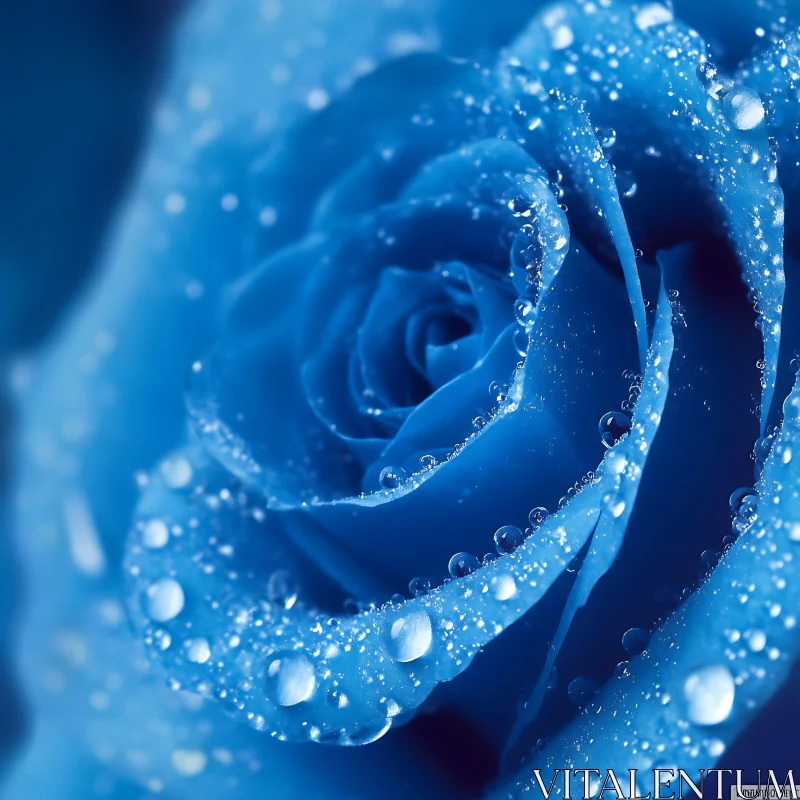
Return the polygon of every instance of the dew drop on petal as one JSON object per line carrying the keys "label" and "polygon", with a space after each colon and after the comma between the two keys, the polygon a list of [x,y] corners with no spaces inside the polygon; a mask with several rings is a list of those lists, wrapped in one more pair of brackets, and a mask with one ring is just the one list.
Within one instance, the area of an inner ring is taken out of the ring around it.
{"label": "dew drop on petal", "polygon": [[448,571],[453,578],[461,578],[466,576],[478,569],[480,564],[477,558],[472,554],[465,552],[458,552],[450,560],[448,566]]}
{"label": "dew drop on petal", "polygon": [[511,525],[506,525],[498,529],[494,535],[494,541],[498,553],[510,553],[524,543],[525,538],[523,533],[518,527]]}
{"label": "dew drop on petal", "polygon": [[158,519],[153,519],[145,523],[142,534],[142,542],[145,547],[153,549],[162,548],[167,544],[169,537],[169,531],[165,521]]}
{"label": "dew drop on petal", "polygon": [[161,462],[160,467],[161,474],[166,484],[171,488],[184,488],[191,482],[193,475],[193,471],[191,465],[185,457],[181,455],[174,455],[166,458]]}
{"label": "dew drop on petal", "polygon": [[201,664],[207,662],[210,657],[210,647],[207,639],[200,637],[190,640],[187,644],[187,657],[190,662]]}
{"label": "dew drop on petal", "polygon": [[391,466],[387,466],[380,472],[379,481],[381,488],[388,491],[396,489],[402,485],[408,477],[406,471],[401,467]]}
{"label": "dew drop on petal", "polygon": [[529,297],[521,296],[516,301],[514,306],[515,314],[518,324],[524,327],[528,327],[533,323],[535,311],[535,304]]}
{"label": "dew drop on petal", "polygon": [[277,653],[270,656],[267,668],[267,695],[279,705],[286,707],[294,706],[311,698],[316,688],[316,678],[313,663],[302,653],[287,651]]}
{"label": "dew drop on petal", "polygon": [[626,631],[622,638],[623,647],[630,656],[634,656],[639,654],[646,650],[648,644],[650,639],[650,634],[646,629],[640,628],[633,628]]}
{"label": "dew drop on petal", "polygon": [[743,86],[738,86],[726,95],[723,102],[723,110],[727,119],[732,126],[740,130],[752,130],[762,123],[765,115],[765,110],[762,102],[758,94],[750,88]]}
{"label": "dew drop on petal", "polygon": [[523,358],[527,357],[527,354],[530,343],[529,335],[526,330],[522,328],[518,328],[515,332],[513,338],[514,347],[519,356]]}
{"label": "dew drop on petal", "polygon": [[584,677],[577,677],[568,684],[567,692],[570,700],[576,705],[580,707],[586,705],[596,693],[598,686],[592,679]]}
{"label": "dew drop on petal", "polygon": [[176,617],[184,607],[185,598],[182,586],[176,580],[169,578],[163,578],[153,583],[147,588],[146,593],[148,616],[152,619],[159,622],[166,622]]}
{"label": "dew drop on petal", "polygon": [[598,427],[602,442],[606,448],[611,448],[626,434],[630,431],[631,425],[631,417],[627,414],[621,411],[612,411],[603,415],[599,422]]}
{"label": "dew drop on petal", "polygon": [[173,767],[177,773],[185,777],[192,777],[202,773],[205,768],[207,763],[207,759],[204,753],[200,750],[176,749],[171,756],[171,762]]}
{"label": "dew drop on petal", "polygon": [[716,78],[717,72],[717,67],[710,62],[705,61],[698,65],[696,72],[698,78],[704,85],[708,85]]}
{"label": "dew drop on petal", "polygon": [[291,574],[285,570],[277,570],[271,574],[267,584],[267,596],[270,601],[287,609],[291,609],[296,603],[298,594],[296,584]]}
{"label": "dew drop on petal", "polygon": [[634,19],[636,25],[640,30],[644,31],[654,26],[665,24],[673,21],[673,12],[668,8],[660,3],[645,3],[636,11]]}
{"label": "dew drop on petal", "polygon": [[751,651],[755,653],[763,651],[766,645],[766,634],[762,631],[757,629],[748,632],[746,635],[748,646]]}
{"label": "dew drop on petal", "polygon": [[513,577],[504,573],[492,577],[489,582],[489,588],[492,595],[497,601],[506,601],[514,597],[517,593],[517,587]]}
{"label": "dew drop on petal", "polygon": [[414,597],[425,594],[430,591],[432,587],[432,583],[430,579],[422,577],[414,577],[409,583],[409,591],[413,598]]}
{"label": "dew drop on petal", "polygon": [[530,512],[528,517],[530,525],[536,530],[548,516],[548,512],[546,508],[542,507],[535,507]]}
{"label": "dew drop on petal", "polygon": [[730,671],[725,665],[708,665],[692,672],[687,678],[684,684],[684,695],[687,702],[688,717],[693,724],[708,726],[720,724],[728,719],[733,707],[735,692],[735,683]]}
{"label": "dew drop on petal", "polygon": [[398,615],[390,624],[387,646],[392,657],[397,661],[407,663],[419,659],[427,653],[432,643],[432,629],[430,617],[426,611],[419,609]]}
{"label": "dew drop on petal", "polygon": [[725,743],[721,740],[716,738],[709,741],[707,747],[707,751],[710,756],[714,758],[717,758],[725,752],[726,748]]}
{"label": "dew drop on petal", "polygon": [[738,514],[744,500],[749,496],[755,494],[755,490],[752,487],[746,486],[734,490],[730,496],[729,502],[730,510],[733,516]]}
{"label": "dew drop on petal", "polygon": [[360,726],[356,731],[351,732],[339,740],[339,745],[350,746],[361,746],[373,743],[384,736],[392,726],[392,719],[388,718],[384,721],[372,724]]}

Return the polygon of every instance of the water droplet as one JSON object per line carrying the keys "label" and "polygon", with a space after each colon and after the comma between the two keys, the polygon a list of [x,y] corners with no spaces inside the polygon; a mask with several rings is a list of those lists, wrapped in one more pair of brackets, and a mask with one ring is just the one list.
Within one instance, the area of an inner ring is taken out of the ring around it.
{"label": "water droplet", "polygon": [[788,526],[788,531],[789,539],[794,542],[800,542],[800,522],[793,522],[791,523],[784,523]]}
{"label": "water droplet", "polygon": [[706,549],[701,554],[700,558],[702,567],[706,572],[714,569],[718,562],[721,554],[718,550],[710,549]]}
{"label": "water droplet", "polygon": [[522,195],[518,195],[508,203],[508,207],[516,217],[525,216],[531,216],[531,205],[529,199]]}
{"label": "water droplet", "polygon": [[513,342],[517,353],[523,358],[527,357],[528,348],[530,343],[528,332],[522,328],[518,328],[515,332],[513,338]]}
{"label": "water droplet", "polygon": [[585,677],[577,677],[568,684],[567,692],[570,700],[577,706],[581,707],[587,704],[595,694],[598,688],[597,683],[592,679]]}
{"label": "water droplet", "polygon": [[503,573],[492,577],[489,582],[489,588],[494,598],[499,601],[505,601],[514,597],[517,593],[517,587],[514,578],[507,574]]}
{"label": "water droplet", "polygon": [[707,751],[710,756],[716,758],[722,755],[726,749],[725,743],[721,740],[716,738],[710,740],[707,745]]}
{"label": "water droplet", "polygon": [[158,519],[153,519],[145,523],[142,535],[142,541],[144,546],[148,548],[155,549],[164,547],[167,543],[169,538],[169,531],[165,521]]}
{"label": "water droplet", "polygon": [[618,190],[623,197],[630,198],[635,196],[638,190],[638,185],[632,172],[624,170],[617,171],[616,179]]}
{"label": "water droplet", "polygon": [[432,587],[432,583],[430,579],[422,577],[414,577],[409,583],[409,591],[413,598],[414,597],[425,594],[430,591]]}
{"label": "water droplet", "polygon": [[148,587],[146,593],[147,600],[148,616],[152,619],[159,622],[166,622],[176,617],[184,607],[185,598],[183,588],[176,580],[169,578],[164,578],[155,582]]}
{"label": "water droplet", "polygon": [[731,511],[734,516],[732,522],[732,530],[738,537],[747,532],[756,520],[758,516],[758,497],[752,487],[742,487],[732,492],[729,502]]}
{"label": "water droplet", "polygon": [[283,606],[286,609],[290,609],[295,605],[298,595],[296,583],[291,573],[285,570],[277,570],[271,574],[267,584],[267,596],[270,602]]}
{"label": "water droplet", "polygon": [[338,689],[334,688],[327,691],[326,699],[329,704],[337,708],[346,708],[349,704],[349,697]]}
{"label": "water droplet", "polygon": [[268,659],[266,686],[266,694],[279,705],[286,707],[294,706],[311,698],[316,688],[316,678],[313,664],[305,654],[289,651],[283,651],[271,655]]}
{"label": "water droplet", "polygon": [[382,489],[390,491],[398,488],[406,481],[408,476],[405,470],[401,467],[387,466],[381,472],[379,476],[379,482]]}
{"label": "water droplet", "polygon": [[650,639],[650,634],[646,629],[640,628],[633,628],[626,631],[622,638],[623,647],[630,656],[635,656],[645,651]]}
{"label": "water droplet", "polygon": [[765,110],[762,102],[758,94],[750,88],[743,86],[738,86],[730,91],[724,99],[723,104],[723,110],[726,117],[732,126],[740,130],[752,130],[762,123],[765,115]]}
{"label": "water droplet", "polygon": [[497,402],[503,402],[507,397],[509,390],[509,385],[501,383],[495,381],[490,384],[489,389],[490,394],[495,398]]}
{"label": "water droplet", "polygon": [[697,66],[696,72],[698,79],[706,86],[710,84],[715,78],[717,74],[717,67],[713,64],[709,62],[703,62]]}
{"label": "water droplet", "polygon": [[166,458],[160,463],[160,470],[165,483],[171,488],[184,488],[191,482],[193,475],[193,470],[187,459],[181,455],[174,455]]}
{"label": "water droplet", "polygon": [[527,328],[531,326],[534,320],[535,310],[535,304],[529,297],[521,296],[516,301],[514,306],[515,316],[519,325]]}
{"label": "water droplet", "polygon": [[548,516],[548,512],[546,508],[542,507],[535,507],[530,512],[528,517],[531,527],[535,530],[541,525]]}
{"label": "water droplet", "polygon": [[631,425],[631,417],[627,414],[621,411],[612,411],[605,414],[600,420],[598,427],[601,439],[606,448],[611,448],[626,434],[630,431]]}
{"label": "water droplet", "polygon": [[477,558],[472,554],[465,552],[458,552],[449,560],[448,568],[450,575],[454,578],[460,578],[468,575],[478,569],[480,565]]}
{"label": "water droplet", "polygon": [[176,749],[171,756],[171,762],[173,767],[177,773],[185,777],[192,777],[202,773],[205,768],[207,763],[207,759],[204,753],[198,750]]}
{"label": "water droplet", "polygon": [[754,494],[755,492],[754,488],[749,486],[745,486],[737,489],[732,492],[729,499],[729,505],[732,516],[738,514],[743,502],[745,498]]}
{"label": "water droplet", "polygon": [[673,21],[673,12],[668,8],[660,3],[646,3],[636,11],[634,19],[636,25],[640,30],[645,31],[655,26],[669,23]]}
{"label": "water droplet", "polygon": [[487,424],[487,419],[483,415],[479,415],[473,419],[472,422],[473,427],[477,430],[482,430]]}
{"label": "water droplet", "polygon": [[430,617],[426,611],[421,608],[397,615],[390,624],[387,646],[391,656],[397,661],[407,663],[419,659],[427,653],[432,643],[432,629]]}
{"label": "water droplet", "polygon": [[432,455],[423,455],[419,460],[421,467],[426,470],[434,467],[438,464],[436,457]]}
{"label": "water droplet", "polygon": [[392,719],[388,718],[381,722],[361,725],[355,730],[350,732],[338,740],[338,744],[346,746],[360,746],[371,744],[384,736],[392,726]]}
{"label": "water droplet", "polygon": [[617,132],[612,128],[601,128],[597,130],[598,138],[603,148],[609,148],[613,147],[617,139]]}
{"label": "water droplet", "polygon": [[763,651],[766,645],[766,635],[762,630],[755,629],[746,633],[746,639],[750,650],[755,653]]}
{"label": "water droplet", "polygon": [[199,637],[186,642],[188,660],[194,663],[202,664],[208,661],[210,657],[210,648],[207,638]]}
{"label": "water droplet", "polygon": [[391,605],[396,607],[401,606],[405,603],[406,598],[400,593],[396,593],[391,596],[390,601],[389,601]]}
{"label": "water droplet", "polygon": [[523,533],[518,527],[511,525],[500,527],[494,534],[494,541],[498,553],[510,553],[524,543],[525,538]]}
{"label": "water droplet", "polygon": [[733,88],[735,84],[733,80],[727,77],[719,77],[711,82],[707,90],[708,95],[715,100],[722,100]]}
{"label": "water droplet", "polygon": [[720,724],[729,717],[733,707],[735,692],[735,683],[730,671],[725,665],[709,665],[694,671],[687,678],[684,684],[684,695],[687,702],[689,720],[695,724],[707,726]]}

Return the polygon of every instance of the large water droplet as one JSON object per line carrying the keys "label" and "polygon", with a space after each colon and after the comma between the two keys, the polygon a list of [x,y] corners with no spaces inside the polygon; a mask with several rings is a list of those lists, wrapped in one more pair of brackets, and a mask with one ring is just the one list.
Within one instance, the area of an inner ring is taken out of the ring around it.
{"label": "large water droplet", "polygon": [[688,716],[691,722],[698,725],[710,726],[722,723],[729,717],[733,707],[735,692],[735,683],[729,669],[723,665],[709,665],[696,670],[689,675],[684,684],[684,695],[687,702]]}
{"label": "large water droplet", "polygon": [[640,30],[644,31],[654,26],[659,25],[666,24],[673,21],[673,12],[668,8],[660,3],[646,3],[636,11],[634,19],[636,25]]}
{"label": "large water droplet", "polygon": [[743,86],[738,86],[728,93],[723,102],[723,110],[726,117],[732,126],[740,130],[752,130],[762,123],[765,115],[765,110],[762,102],[758,94],[750,88]]}
{"label": "large water droplet", "polygon": [[402,467],[390,466],[386,466],[381,472],[379,476],[379,482],[382,489],[387,490],[393,490],[403,485],[408,476],[406,471]]}
{"label": "large water droplet", "polygon": [[274,654],[269,657],[267,669],[267,682],[266,691],[268,696],[281,706],[287,707],[296,705],[307,700],[313,695],[316,688],[316,679],[314,667],[309,658],[301,653],[285,651]]}
{"label": "large water droplet", "polygon": [[448,568],[450,575],[454,578],[461,578],[466,576],[478,569],[480,564],[477,558],[472,554],[465,552],[458,552],[449,560]]}
{"label": "large water droplet", "polygon": [[507,525],[498,529],[494,535],[494,541],[498,553],[510,553],[524,543],[525,538],[523,533],[518,527],[511,525]]}
{"label": "large water droplet", "polygon": [[430,617],[427,612],[419,609],[397,615],[390,624],[387,646],[392,657],[399,662],[406,663],[419,659],[427,653],[432,643],[432,629]]}
{"label": "large water droplet", "polygon": [[179,614],[184,606],[185,598],[183,588],[176,580],[169,578],[164,578],[155,582],[148,587],[146,593],[148,616],[155,621],[164,622],[171,620]]}
{"label": "large water droplet", "polygon": [[621,411],[612,411],[603,415],[599,423],[598,427],[601,439],[606,448],[612,448],[624,435],[630,431],[631,425],[631,417],[627,414]]}

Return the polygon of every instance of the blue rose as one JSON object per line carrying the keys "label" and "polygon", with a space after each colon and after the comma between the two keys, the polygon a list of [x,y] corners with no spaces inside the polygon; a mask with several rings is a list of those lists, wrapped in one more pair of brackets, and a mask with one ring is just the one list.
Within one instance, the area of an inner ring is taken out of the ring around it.
{"label": "blue rose", "polygon": [[[755,18],[771,28],[769,47],[735,73],[736,44],[717,66],[701,38],[662,3],[624,4],[605,1],[546,6],[483,64],[422,52],[391,60],[333,99],[320,88],[307,95],[312,111],[265,142],[258,125],[190,122],[195,150],[179,172],[163,174],[157,157],[114,268],[26,390],[19,520],[32,607],[16,663],[34,700],[38,726],[33,745],[10,785],[20,798],[51,790],[40,766],[53,756],[55,731],[72,731],[70,797],[112,774],[115,797],[137,796],[141,786],[170,796],[289,797],[517,796],[535,790],[530,771],[593,767],[645,773],[658,766],[698,771],[737,755],[727,751],[787,678],[798,653],[795,555],[800,529],[793,451],[799,404],[790,362],[796,332],[791,275],[799,251],[784,222],[796,203],[796,96],[800,49],[786,16]],[[191,113],[207,109],[213,94],[194,89]]]}

